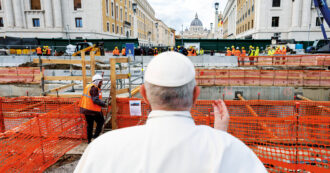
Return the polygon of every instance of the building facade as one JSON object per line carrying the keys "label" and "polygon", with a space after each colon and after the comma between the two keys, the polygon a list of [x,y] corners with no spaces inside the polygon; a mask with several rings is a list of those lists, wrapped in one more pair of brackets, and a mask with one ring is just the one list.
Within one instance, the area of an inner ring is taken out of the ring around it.
{"label": "building facade", "polygon": [[192,21],[189,28],[190,29],[186,28],[182,35],[183,38],[190,38],[194,39],[205,38],[213,38],[213,33],[211,32],[212,28],[211,30],[207,30],[207,29],[203,27],[203,25],[202,21],[198,18],[198,14],[196,13],[195,17]]}
{"label": "building facade", "polygon": [[[297,41],[306,41],[310,40],[323,39],[323,37],[320,26],[320,22],[317,18],[317,12],[312,0],[297,0],[293,1],[281,0],[235,0],[236,2],[229,0],[225,12],[225,19],[228,18],[228,26],[223,30],[227,31],[225,38],[252,39],[269,39],[274,36],[276,36],[283,40],[294,39]],[[236,25],[230,25],[230,10],[235,9],[235,6],[237,6],[235,22]],[[328,35],[330,35],[330,28],[325,23],[325,27]],[[229,32],[234,30],[236,34]],[[328,5],[330,4],[330,0],[327,0]],[[232,34],[233,37],[229,36]]]}
{"label": "building facade", "polygon": [[223,29],[223,38],[227,39],[231,39],[236,38],[236,23],[237,5],[237,0],[228,0],[228,1],[225,8],[223,15],[224,22]]}
{"label": "building facade", "polygon": [[[145,46],[156,44],[156,33],[155,24],[157,20],[155,17],[155,12],[147,0],[0,0],[0,37],[8,36],[26,38],[57,38],[82,39],[138,38],[140,43]],[[136,10],[133,10],[133,4],[136,4]]]}

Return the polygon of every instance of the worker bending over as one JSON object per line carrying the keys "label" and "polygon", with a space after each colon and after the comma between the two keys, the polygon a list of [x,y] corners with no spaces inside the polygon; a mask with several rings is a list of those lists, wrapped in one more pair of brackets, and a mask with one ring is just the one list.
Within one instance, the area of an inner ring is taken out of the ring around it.
{"label": "worker bending over", "polygon": [[114,51],[113,49],[113,56],[119,56],[120,52],[119,54],[119,50],[118,47],[115,47]]}
{"label": "worker bending over", "polygon": [[267,172],[262,163],[250,148],[246,146],[243,142],[226,132],[229,124],[229,114],[226,105],[222,100],[218,100],[213,103],[215,122],[214,128],[203,125],[196,125],[190,112],[193,105],[196,102],[200,92],[200,88],[196,85],[195,76],[195,69],[193,63],[186,57],[180,53],[172,52],[166,52],[157,56],[151,60],[145,73],[145,84],[141,86],[140,92],[144,99],[145,103],[150,105],[152,110],[149,114],[145,125],[138,126],[120,129],[108,132],[95,140],[87,147],[74,172],[77,173],[135,173],[139,172],[144,173],[204,173],[208,172],[217,173],[238,173],[242,172],[261,173]]}

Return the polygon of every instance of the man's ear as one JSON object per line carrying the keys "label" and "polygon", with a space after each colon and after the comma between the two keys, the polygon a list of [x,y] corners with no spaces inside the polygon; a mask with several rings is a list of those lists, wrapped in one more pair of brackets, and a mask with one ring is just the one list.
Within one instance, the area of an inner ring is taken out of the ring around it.
{"label": "man's ear", "polygon": [[140,89],[140,93],[147,105],[148,103],[150,105],[148,100],[147,97],[146,90],[144,85],[145,84],[141,85]]}
{"label": "man's ear", "polygon": [[195,86],[193,93],[193,104],[195,104],[197,100],[199,95],[200,95],[200,90],[199,86]]}

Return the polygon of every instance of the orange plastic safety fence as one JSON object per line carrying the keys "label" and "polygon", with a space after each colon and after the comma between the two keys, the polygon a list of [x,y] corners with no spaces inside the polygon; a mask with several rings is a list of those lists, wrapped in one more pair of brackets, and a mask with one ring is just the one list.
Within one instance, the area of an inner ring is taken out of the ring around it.
{"label": "orange plastic safety fence", "polygon": [[[330,162],[330,111],[329,113],[330,102],[282,101],[272,101],[258,100],[256,101],[225,101],[229,111],[230,117],[229,133],[239,138],[253,150],[264,164],[269,172],[291,172],[295,171],[306,172],[329,172]],[[147,116],[151,110],[150,106],[146,104],[141,100],[142,106],[142,116],[130,116],[128,103],[130,99],[117,99],[119,108],[117,119],[117,126],[121,128],[137,125],[143,125],[147,120]],[[196,124],[203,125],[214,126],[214,117],[209,114],[213,111],[211,105],[213,101],[198,101],[196,105],[193,107],[191,112]]]}
{"label": "orange plastic safety fence", "polygon": [[330,87],[330,71],[322,70],[256,70],[234,69],[196,69],[196,80],[198,85],[207,86],[291,86],[298,87],[302,86],[311,87]]}
{"label": "orange plastic safety fence", "polygon": [[79,112],[79,108],[77,104],[77,99],[65,99],[41,97],[20,97],[18,98],[1,98],[1,116],[0,117],[4,123],[6,131],[0,134],[0,172],[42,172],[48,167],[57,161],[62,155],[82,142],[86,137],[84,118]]}
{"label": "orange plastic safety fence", "polygon": [[322,55],[289,55],[281,56],[283,55],[267,56],[255,56],[247,57],[249,56],[242,57],[238,57],[238,62],[239,66],[308,66],[308,67],[312,66],[325,67],[330,66],[330,55],[326,54]]}

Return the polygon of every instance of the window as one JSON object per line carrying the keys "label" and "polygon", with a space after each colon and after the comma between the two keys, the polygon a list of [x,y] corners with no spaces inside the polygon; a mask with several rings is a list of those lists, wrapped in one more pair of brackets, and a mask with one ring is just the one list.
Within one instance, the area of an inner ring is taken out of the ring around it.
{"label": "window", "polygon": [[279,17],[272,17],[272,27],[279,27]]}
{"label": "window", "polygon": [[272,7],[280,7],[281,1],[282,0],[273,0]]}
{"label": "window", "polygon": [[107,23],[107,30],[109,33],[110,29],[110,25],[108,21]]}
{"label": "window", "polygon": [[115,26],[116,25],[112,24],[112,33],[116,32],[115,31]]}
{"label": "window", "polygon": [[109,13],[109,0],[106,0],[106,14],[108,17]]}
{"label": "window", "polygon": [[248,30],[250,30],[250,22],[248,22]]}
{"label": "window", "polygon": [[251,23],[251,28],[255,27],[254,26],[254,20],[252,20]]}
{"label": "window", "polygon": [[123,34],[123,28],[121,26],[121,34]]}
{"label": "window", "polygon": [[41,5],[40,0],[30,0],[30,6],[31,10],[41,10]]}
{"label": "window", "polygon": [[116,18],[117,20],[119,16],[118,12],[119,14],[118,6],[116,6]]}
{"label": "window", "polygon": [[0,0],[0,10],[2,10],[2,4]]}
{"label": "window", "polygon": [[0,27],[4,27],[3,18],[1,16],[0,21]]}
{"label": "window", "polygon": [[75,18],[75,23],[77,28],[82,28],[83,27],[82,18]]}
{"label": "window", "polygon": [[81,0],[74,0],[74,10],[81,9],[82,5],[81,4]]}
{"label": "window", "polygon": [[125,21],[127,21],[127,12],[125,12]]}
{"label": "window", "polygon": [[124,10],[120,9],[120,19],[122,22],[123,18],[123,11]]}
{"label": "window", "polygon": [[115,3],[111,2],[111,12],[113,18],[114,16],[114,4]]}
{"label": "window", "polygon": [[34,18],[32,19],[33,25],[33,27],[40,27],[40,22],[39,18]]}
{"label": "window", "polygon": [[119,28],[117,25],[116,30],[116,34],[118,34]]}
{"label": "window", "polygon": [[[321,26],[321,24],[323,24],[324,18],[322,17],[319,19],[319,17],[316,18],[316,26]],[[321,19],[321,20],[320,19]]]}

